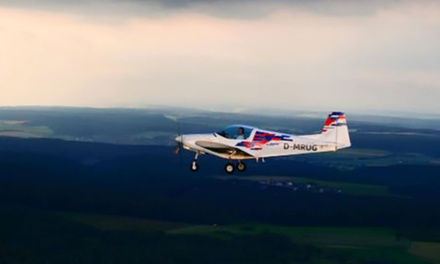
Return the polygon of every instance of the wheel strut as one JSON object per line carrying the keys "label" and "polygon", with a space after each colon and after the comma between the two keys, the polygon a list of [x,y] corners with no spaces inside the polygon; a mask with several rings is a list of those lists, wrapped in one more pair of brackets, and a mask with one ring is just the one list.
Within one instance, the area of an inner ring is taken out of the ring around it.
{"label": "wheel strut", "polygon": [[198,171],[199,168],[197,160],[199,155],[199,154],[200,153],[196,152],[194,159],[192,162],[190,167],[191,171],[195,172]]}
{"label": "wheel strut", "polygon": [[239,160],[236,166],[238,171],[242,172],[246,170],[246,164],[240,160]]}

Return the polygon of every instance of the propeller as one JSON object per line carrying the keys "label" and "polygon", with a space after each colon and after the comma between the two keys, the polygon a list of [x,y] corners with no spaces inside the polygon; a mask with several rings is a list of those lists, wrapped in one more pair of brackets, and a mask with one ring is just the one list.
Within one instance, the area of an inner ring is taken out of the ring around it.
{"label": "propeller", "polygon": [[181,133],[180,129],[180,125],[179,121],[176,120],[177,124],[177,132],[178,132],[176,137],[175,138],[176,143],[177,143],[175,147],[174,148],[174,153],[177,155],[179,155],[179,161],[180,159],[181,150],[183,147],[183,135]]}
{"label": "propeller", "polygon": [[175,140],[177,143],[175,147],[174,148],[174,152],[176,155],[181,153],[181,150],[183,146],[183,137],[182,135],[178,135],[175,139]]}

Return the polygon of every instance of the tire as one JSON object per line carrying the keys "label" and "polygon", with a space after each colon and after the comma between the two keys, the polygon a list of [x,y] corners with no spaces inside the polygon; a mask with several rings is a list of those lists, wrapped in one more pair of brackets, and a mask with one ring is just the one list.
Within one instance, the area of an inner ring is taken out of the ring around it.
{"label": "tire", "polygon": [[198,171],[199,167],[197,162],[193,161],[190,166],[190,170],[194,172]]}
{"label": "tire", "polygon": [[224,168],[225,168],[225,170],[228,174],[232,174],[234,172],[235,168],[233,164],[231,163],[227,163]]}
{"label": "tire", "polygon": [[243,172],[246,170],[246,164],[242,162],[241,162],[237,164],[236,167],[238,171]]}

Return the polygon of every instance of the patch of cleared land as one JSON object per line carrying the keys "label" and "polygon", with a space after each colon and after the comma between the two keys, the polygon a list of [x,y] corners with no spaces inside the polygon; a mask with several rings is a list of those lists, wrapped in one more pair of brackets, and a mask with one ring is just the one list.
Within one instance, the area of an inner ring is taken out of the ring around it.
{"label": "patch of cleared land", "polygon": [[28,121],[16,120],[0,120],[0,136],[21,137],[26,138],[30,138],[49,137],[53,135],[53,131],[49,127],[45,126],[34,126],[28,125]]}
{"label": "patch of cleared land", "polygon": [[433,262],[434,263],[440,263],[440,243],[424,242],[412,242],[410,247],[409,250],[410,253],[428,260]]}

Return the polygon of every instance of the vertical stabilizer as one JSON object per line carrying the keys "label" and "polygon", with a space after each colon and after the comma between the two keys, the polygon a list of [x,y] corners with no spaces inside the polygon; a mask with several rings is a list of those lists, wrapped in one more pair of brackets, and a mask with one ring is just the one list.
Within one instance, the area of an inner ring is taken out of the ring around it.
{"label": "vertical stabilizer", "polygon": [[351,143],[348,130],[346,117],[344,113],[340,112],[332,112],[328,117],[323,128],[321,132],[320,139],[321,140],[334,143],[336,144],[338,149],[351,147]]}

